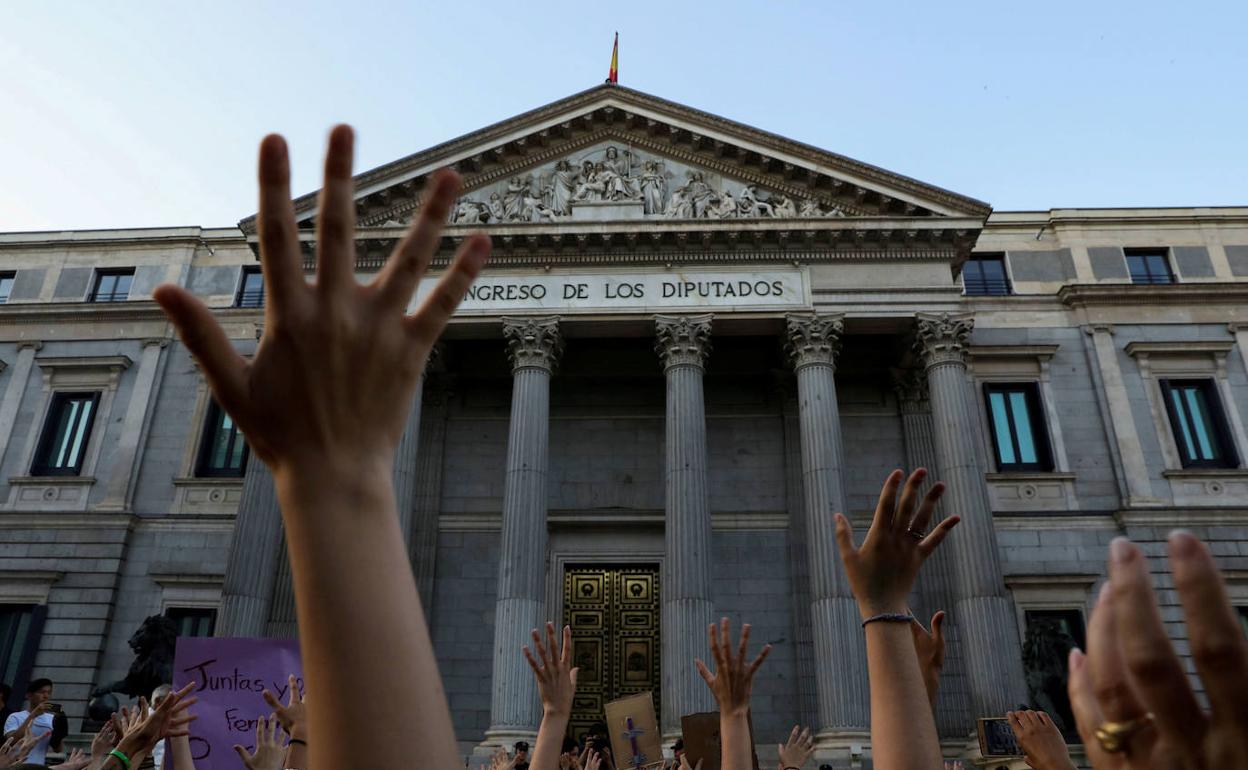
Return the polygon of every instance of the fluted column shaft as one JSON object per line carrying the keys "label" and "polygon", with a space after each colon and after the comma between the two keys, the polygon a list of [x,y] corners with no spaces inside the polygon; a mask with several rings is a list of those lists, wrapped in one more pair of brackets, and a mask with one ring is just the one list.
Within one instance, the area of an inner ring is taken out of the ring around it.
{"label": "fluted column shaft", "polygon": [[956,598],[953,610],[968,667],[969,699],[973,718],[999,715],[1027,700],[1014,608],[1004,584],[985,476],[985,459],[980,447],[974,397],[966,369],[966,343],[974,324],[970,314],[919,314],[916,345],[925,363],[940,470],[948,489],[942,503],[943,510],[962,516],[962,523],[944,544],[955,567]]}
{"label": "fluted column shaft", "polygon": [[504,487],[501,548],[495,621],[491,725],[486,735],[487,741],[503,743],[535,734],[539,724],[540,712],[536,683],[521,654],[521,648],[529,641],[529,632],[544,623],[544,599],[546,578],[549,424],[549,390],[551,374],[561,348],[557,318],[504,319],[504,335],[508,342],[513,371],[513,390]]}
{"label": "fluted column shaft", "polygon": [[[930,473],[923,486],[924,493],[943,474],[937,453],[935,432],[928,394],[928,385],[924,369],[910,369],[901,377],[895,390],[898,399],[907,468],[912,470],[921,467],[929,469]],[[956,616],[948,613],[943,627],[946,644],[945,664],[935,707],[937,727],[941,735],[965,737],[970,726],[965,677],[965,656]],[[955,563],[948,546],[938,549],[928,561],[916,586],[917,600],[913,604],[925,625],[936,610],[954,608],[956,592]]]}
{"label": "fluted column shaft", "polygon": [[435,361],[440,352],[440,348],[435,346],[431,351],[422,373],[421,379],[413,398],[413,402],[397,448],[393,476],[400,527],[405,543],[411,542],[413,514],[417,494],[416,485],[419,440],[422,416],[423,396],[429,368]]}
{"label": "fluted column shaft", "polygon": [[224,637],[261,637],[266,635],[277,574],[280,550],[283,546],[282,521],[273,478],[267,466],[253,455],[248,462],[223,583],[221,609],[215,634]]}
{"label": "fluted column shaft", "polygon": [[681,715],[715,710],[710,693],[693,666],[695,658],[706,658],[706,630],[715,613],[711,595],[712,534],[708,496],[706,423],[703,387],[704,361],[710,350],[711,316],[656,316],[657,351],[663,363],[666,381],[665,538],[665,570],[662,593],[662,718],[664,735],[679,734]]}
{"label": "fluted column shaft", "polygon": [[856,604],[846,581],[835,539],[834,513],[845,511],[844,456],[835,380],[835,363],[843,330],[842,315],[788,315],[785,341],[797,376],[803,481],[806,521],[805,535],[810,575],[811,609],[819,719],[819,741],[828,746],[837,744],[837,734],[866,732],[869,727],[869,698],[865,645]]}

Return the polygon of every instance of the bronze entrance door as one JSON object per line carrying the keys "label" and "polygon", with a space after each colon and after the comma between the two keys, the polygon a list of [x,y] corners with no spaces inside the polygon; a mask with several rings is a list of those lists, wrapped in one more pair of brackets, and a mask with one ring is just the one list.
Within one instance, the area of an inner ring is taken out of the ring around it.
{"label": "bronze entrance door", "polygon": [[656,714],[659,708],[660,672],[659,630],[660,626],[659,573],[657,564],[613,567],[593,566],[567,566],[564,578],[564,622],[572,628],[573,664],[579,668],[576,693],[568,733],[579,740],[593,724],[605,721],[604,704],[630,694],[648,691],[654,692]]}

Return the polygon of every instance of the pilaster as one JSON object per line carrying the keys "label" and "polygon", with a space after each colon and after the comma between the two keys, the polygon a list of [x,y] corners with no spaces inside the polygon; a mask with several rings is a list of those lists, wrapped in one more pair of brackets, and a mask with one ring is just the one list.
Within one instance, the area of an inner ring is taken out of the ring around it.
{"label": "pilaster", "polygon": [[1,466],[13,435],[15,420],[33,368],[36,353],[41,349],[42,343],[38,341],[26,341],[18,344],[17,358],[12,366],[9,381],[0,404],[0,464]]}
{"label": "pilaster", "polygon": [[1113,339],[1114,327],[1109,324],[1092,324],[1083,328],[1091,339],[1091,354],[1095,380],[1097,380],[1101,391],[1099,401],[1108,422],[1107,428],[1115,441],[1113,451],[1117,473],[1127,506],[1134,507],[1158,506],[1163,502],[1154,495],[1131,405]]}
{"label": "pilaster", "polygon": [[150,423],[155,394],[159,388],[162,354],[170,340],[166,338],[143,339],[140,363],[122,424],[122,433],[113,452],[113,464],[105,496],[96,509],[103,511],[125,511],[130,509],[139,469],[137,461],[140,456]]}

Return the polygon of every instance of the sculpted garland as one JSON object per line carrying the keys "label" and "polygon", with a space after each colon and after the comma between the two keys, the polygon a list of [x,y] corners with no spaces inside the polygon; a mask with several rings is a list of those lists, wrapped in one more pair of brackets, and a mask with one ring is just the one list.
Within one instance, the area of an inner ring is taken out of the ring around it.
{"label": "sculpted garland", "polygon": [[679,179],[679,173],[668,169],[666,161],[642,157],[638,153],[611,146],[590,151],[582,160],[561,159],[549,169],[533,174],[513,176],[502,188],[459,198],[454,209],[452,223],[464,225],[554,221],[571,217],[578,204],[618,204],[640,208],[645,217],[674,219],[799,218],[842,217],[846,215],[838,208],[825,209],[816,199],[797,200],[781,193],[759,190],[754,184],[744,184],[734,193],[722,179],[717,186],[700,170],[685,168],[683,184],[672,187]]}

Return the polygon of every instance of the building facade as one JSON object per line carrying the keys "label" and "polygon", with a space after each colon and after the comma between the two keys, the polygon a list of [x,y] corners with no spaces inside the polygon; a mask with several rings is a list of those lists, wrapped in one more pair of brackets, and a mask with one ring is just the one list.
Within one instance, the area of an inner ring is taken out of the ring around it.
{"label": "building facade", "polygon": [[[832,513],[845,510],[862,533],[889,470],[927,466],[950,485],[941,508],[964,521],[919,579],[915,613],[949,612],[949,658],[936,709],[951,755],[964,751],[975,720],[1030,702],[1062,715],[1063,649],[1081,639],[1110,538],[1126,533],[1163,566],[1165,533],[1182,526],[1211,542],[1235,600],[1248,607],[1248,208],[1116,209],[992,212],[989,204],[619,86],[603,85],[358,176],[358,274],[375,273],[409,221],[428,173],[453,164],[466,180],[435,269],[469,230],[492,234],[496,256],[438,346],[405,432],[395,476],[402,524],[464,750],[532,735],[541,711],[519,647],[544,619],[570,623],[581,674],[573,731],[599,721],[605,701],[652,690],[665,732],[676,734],[681,715],[714,709],[691,660],[704,655],[706,623],[724,614],[748,623],[775,648],[755,687],[753,724],[764,747],[798,723],[816,727],[823,757],[869,752],[865,647],[833,541]],[[71,717],[82,716],[92,686],[123,677],[132,657],[126,641],[147,615],[167,613],[186,635],[294,636],[294,605],[272,480],[210,396],[197,366],[149,297],[160,282],[182,283],[212,306],[242,354],[252,353],[264,329],[254,216],[233,227],[0,234],[0,651],[6,683],[48,675]],[[305,195],[295,203],[310,270],[316,198]],[[1186,653],[1174,592],[1162,591],[1163,612]]]}

